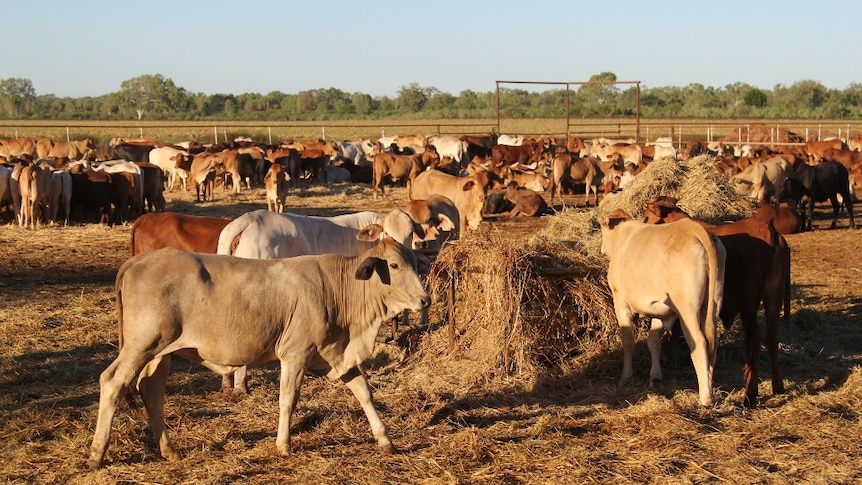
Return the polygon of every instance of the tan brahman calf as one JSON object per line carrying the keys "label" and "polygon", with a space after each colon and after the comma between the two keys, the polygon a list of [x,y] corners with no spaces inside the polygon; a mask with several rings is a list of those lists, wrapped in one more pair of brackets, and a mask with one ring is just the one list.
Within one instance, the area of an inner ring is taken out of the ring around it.
{"label": "tan brahman calf", "polygon": [[626,213],[618,210],[610,214],[607,221],[602,223],[602,253],[609,257],[608,282],[613,295],[614,309],[620,326],[624,358],[623,369],[619,382],[620,386],[632,378],[633,322],[637,314],[653,319],[647,342],[651,356],[650,388],[654,388],[662,378],[660,363],[661,337],[679,319],[687,342],[698,379],[700,405],[713,406],[712,378],[717,344],[717,324],[723,299],[724,271],[726,252],[721,242],[698,223],[687,219],[664,225],[652,225],[630,219]]}

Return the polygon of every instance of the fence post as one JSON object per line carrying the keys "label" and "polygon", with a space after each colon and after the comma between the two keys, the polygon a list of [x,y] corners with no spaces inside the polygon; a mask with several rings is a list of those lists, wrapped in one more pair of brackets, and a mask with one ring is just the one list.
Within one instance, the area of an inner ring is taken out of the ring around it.
{"label": "fence post", "polygon": [[218,144],[218,131],[217,126],[214,126],[214,143],[217,144]]}
{"label": "fence post", "polygon": [[269,144],[272,145],[272,128],[270,127],[268,127],[268,136]]}
{"label": "fence post", "polygon": [[70,136],[70,130],[68,126],[66,128],[67,143],[71,141]]}
{"label": "fence post", "polygon": [[320,129],[322,129],[322,137],[320,137],[324,140],[326,140],[326,127],[324,126]]}

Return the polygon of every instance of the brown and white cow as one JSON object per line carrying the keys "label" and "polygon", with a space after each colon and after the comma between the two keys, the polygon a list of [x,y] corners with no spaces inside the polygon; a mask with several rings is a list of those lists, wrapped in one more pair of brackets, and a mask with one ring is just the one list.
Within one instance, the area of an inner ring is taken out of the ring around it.
{"label": "brown and white cow", "polygon": [[722,243],[712,236],[698,223],[688,220],[666,225],[652,225],[630,219],[623,211],[613,211],[601,225],[602,239],[602,253],[609,257],[607,278],[613,297],[614,309],[620,326],[624,360],[619,385],[624,384],[632,378],[633,324],[636,314],[653,319],[647,342],[651,355],[650,388],[654,388],[662,378],[660,363],[661,335],[679,319],[689,348],[699,384],[699,401],[702,406],[713,406],[712,378],[717,346],[717,325],[723,296],[725,253]]}
{"label": "brown and white cow", "polygon": [[[750,407],[757,405],[759,374],[759,359],[761,348],[761,335],[757,318],[759,307],[763,303],[766,332],[766,346],[772,366],[772,383],[773,393],[784,393],[784,387],[778,360],[778,324],[783,305],[785,317],[789,316],[790,250],[785,240],[772,225],[754,218],[716,226],[697,221],[712,234],[720,239],[726,251],[725,276],[720,317],[726,328],[730,327],[738,314],[743,327],[745,346],[744,354],[745,406]],[[675,198],[658,197],[649,201],[644,214],[644,221],[653,224],[663,224],[690,217],[677,207]],[[775,208],[769,204],[761,207]]]}
{"label": "brown and white cow", "polygon": [[413,183],[412,199],[424,199],[433,194],[443,195],[452,201],[458,209],[460,216],[459,231],[462,235],[466,233],[468,227],[477,230],[482,220],[482,210],[487,195],[488,179],[487,172],[479,171],[467,177],[460,177],[447,174],[437,170],[428,170],[418,175]]}
{"label": "brown and white cow", "polygon": [[[171,357],[174,353],[199,363],[225,376],[241,365],[281,362],[278,430],[275,445],[279,455],[289,455],[291,418],[306,371],[341,380],[355,395],[367,417],[378,446],[385,452],[395,451],[385,427],[377,412],[361,364],[371,355],[380,326],[405,310],[420,311],[431,303],[417,273],[414,253],[388,237],[360,256],[316,255],[274,260],[245,260],[225,256],[188,253],[168,248],[130,258],[119,269],[116,280],[120,353],[101,375],[98,417],[88,460],[90,469],[101,468],[109,441],[112,420],[122,395],[136,381],[149,415],[150,427],[163,457],[172,461],[181,459],[168,434],[164,419],[164,398]],[[198,305],[201,300],[224,303],[220,305]],[[173,290],[178,286],[185,288],[180,295]]]}
{"label": "brown and white cow", "polygon": [[405,210],[412,220],[420,226],[421,231],[414,234],[413,243],[413,249],[421,247],[438,251],[445,242],[460,239],[459,227],[460,221],[460,213],[454,203],[447,197],[437,194],[431,194],[427,198],[410,200],[406,205]]}

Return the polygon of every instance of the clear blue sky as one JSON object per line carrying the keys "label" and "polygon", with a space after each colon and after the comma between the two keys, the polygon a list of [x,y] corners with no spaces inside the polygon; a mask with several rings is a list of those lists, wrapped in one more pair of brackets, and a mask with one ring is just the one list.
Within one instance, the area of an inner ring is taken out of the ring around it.
{"label": "clear blue sky", "polygon": [[400,87],[414,83],[456,95],[467,89],[479,92],[495,91],[495,80],[586,81],[592,75],[610,70],[622,81],[642,81],[642,87],[683,86],[693,83],[719,88],[738,81],[766,89],[810,79],[839,90],[862,81],[861,0],[780,1],[738,0],[652,2],[620,0],[615,2],[560,0],[508,1],[343,1],[330,0],[276,1],[249,0],[97,1],[0,0],[4,12],[0,62],[0,78],[30,78],[38,95],[52,94],[62,97],[98,96],[118,91],[123,81],[145,74],[160,74],[191,93],[228,94],[284,92],[333,87],[349,93],[395,96]]}

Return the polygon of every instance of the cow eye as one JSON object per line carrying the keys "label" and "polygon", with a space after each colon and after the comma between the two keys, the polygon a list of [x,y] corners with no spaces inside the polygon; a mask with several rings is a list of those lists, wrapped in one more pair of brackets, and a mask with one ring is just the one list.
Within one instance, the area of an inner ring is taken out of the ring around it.
{"label": "cow eye", "polygon": [[390,263],[390,268],[394,269],[392,270],[397,270],[399,266],[397,263]]}

